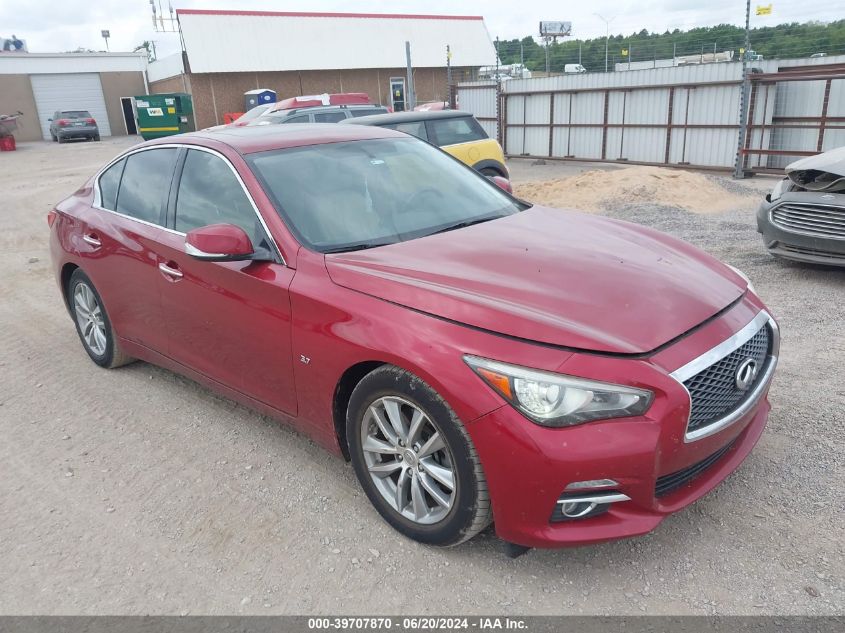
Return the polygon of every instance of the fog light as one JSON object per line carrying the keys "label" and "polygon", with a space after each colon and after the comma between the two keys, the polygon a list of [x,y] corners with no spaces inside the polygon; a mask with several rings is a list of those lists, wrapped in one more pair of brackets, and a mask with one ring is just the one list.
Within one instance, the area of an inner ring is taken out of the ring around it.
{"label": "fog light", "polygon": [[599,515],[607,511],[612,503],[631,500],[626,494],[613,491],[588,494],[565,494],[560,497],[555,510],[551,518],[551,522],[556,522],[587,518]]}
{"label": "fog light", "polygon": [[561,504],[561,513],[568,518],[579,518],[584,516],[596,507],[597,504],[593,502],[585,502],[569,501]]}

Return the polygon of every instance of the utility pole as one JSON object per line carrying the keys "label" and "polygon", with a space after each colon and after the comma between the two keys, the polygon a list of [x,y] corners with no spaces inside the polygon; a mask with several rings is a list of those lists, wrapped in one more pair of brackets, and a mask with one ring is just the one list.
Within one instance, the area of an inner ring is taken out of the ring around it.
{"label": "utility pole", "polygon": [[580,66],[582,63],[582,43],[583,42],[579,41],[579,56],[578,61]]}
{"label": "utility pole", "polygon": [[605,22],[606,26],[606,39],[605,62],[605,72],[608,72],[608,61],[609,39],[609,25],[615,18],[615,16],[609,19],[604,18],[603,16],[597,13],[593,13],[598,17]]}
{"label": "utility pole", "polygon": [[497,85],[501,83],[500,75],[499,70],[500,63],[499,50],[499,37],[497,36],[495,41],[496,59],[496,79]]}
{"label": "utility pole", "polygon": [[410,41],[405,42],[406,53],[407,75],[407,94],[406,96],[407,110],[413,110],[416,104],[416,98],[414,86],[413,70],[412,69],[411,56]]}
{"label": "utility pole", "polygon": [[750,85],[748,67],[748,61],[750,46],[750,0],[746,0],[745,44],[743,55],[742,78],[742,87],[740,103],[740,108],[738,142],[735,162],[734,177],[738,179],[744,178],[744,171],[743,167],[744,157],[742,153],[746,138],[746,130],[748,118],[748,102]]}
{"label": "utility pole", "polygon": [[545,40],[546,45],[545,48],[545,71],[548,76],[550,73],[550,52],[549,50],[551,39],[550,37],[546,37]]}
{"label": "utility pole", "polygon": [[454,106],[453,93],[452,76],[451,65],[451,61],[452,53],[451,55],[450,45],[447,44],[446,48],[447,70],[447,96],[448,108],[452,109]]}

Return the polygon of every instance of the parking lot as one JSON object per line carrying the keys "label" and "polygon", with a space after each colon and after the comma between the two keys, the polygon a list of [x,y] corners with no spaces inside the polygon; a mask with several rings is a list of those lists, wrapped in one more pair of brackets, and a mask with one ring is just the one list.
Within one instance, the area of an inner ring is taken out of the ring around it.
{"label": "parking lot", "polygon": [[[713,213],[650,200],[651,190],[595,192],[595,211],[648,225],[685,239],[746,272],[782,326],[781,363],[770,394],[773,409],[767,431],[747,461],[716,491],[640,539],[567,550],[533,550],[518,559],[506,559],[491,529],[456,549],[435,550],[404,539],[382,521],[358,487],[352,468],[294,432],[170,372],[140,362],[112,372],[97,368],[85,355],[61,301],[49,262],[46,215],[51,206],[74,190],[105,161],[137,140],[124,137],[93,143],[21,143],[17,152],[1,154],[0,276],[0,462],[0,614],[144,614],[301,613],[396,614],[400,613],[663,614],[834,614],[845,604],[842,483],[845,479],[845,337],[842,333],[845,270],[781,262],[766,254],[753,220],[756,201],[774,183],[770,178],[737,183],[724,176],[699,175],[689,181],[688,197],[700,208],[701,187],[719,187],[731,205]],[[510,164],[518,193],[567,190],[545,182],[597,169],[596,165],[561,163],[536,165],[524,159]],[[612,183],[618,165],[604,175]]]}

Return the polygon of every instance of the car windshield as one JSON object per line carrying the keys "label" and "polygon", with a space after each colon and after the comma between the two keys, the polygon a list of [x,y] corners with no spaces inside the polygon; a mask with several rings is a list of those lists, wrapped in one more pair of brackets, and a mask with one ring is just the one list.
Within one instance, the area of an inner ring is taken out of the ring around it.
{"label": "car windshield", "polygon": [[86,111],[61,111],[61,116],[65,118],[77,119],[86,118],[91,118],[90,112]]}
{"label": "car windshield", "polygon": [[242,123],[256,118],[265,113],[273,104],[263,104],[254,107],[246,112],[236,119],[236,122]]}
{"label": "car windshield", "polygon": [[389,138],[325,144],[257,153],[246,158],[281,215],[300,240],[308,247],[323,253],[359,250],[412,239],[514,214],[526,208],[483,176],[427,143],[411,138]]}

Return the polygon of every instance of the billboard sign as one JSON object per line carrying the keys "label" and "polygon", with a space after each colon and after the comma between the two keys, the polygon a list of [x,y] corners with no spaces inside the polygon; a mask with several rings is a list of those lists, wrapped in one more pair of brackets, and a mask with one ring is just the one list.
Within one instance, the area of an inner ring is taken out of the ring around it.
{"label": "billboard sign", "polygon": [[545,37],[558,37],[571,35],[572,22],[556,21],[541,21],[539,26],[540,36]]}
{"label": "billboard sign", "polygon": [[28,52],[25,40],[21,40],[14,35],[9,38],[0,37],[0,51],[5,52]]}

